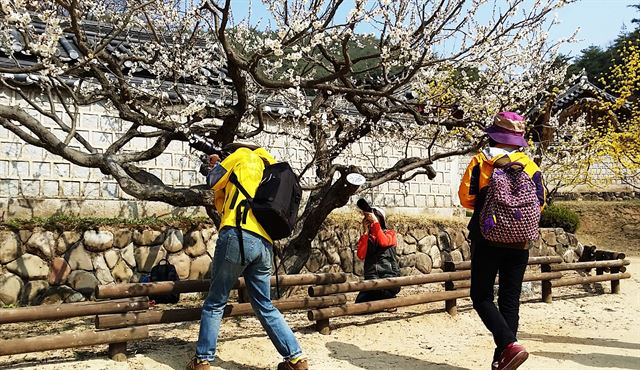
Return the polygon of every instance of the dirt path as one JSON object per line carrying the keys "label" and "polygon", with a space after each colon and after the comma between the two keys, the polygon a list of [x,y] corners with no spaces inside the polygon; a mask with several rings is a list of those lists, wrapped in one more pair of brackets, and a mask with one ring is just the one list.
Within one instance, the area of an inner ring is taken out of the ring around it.
{"label": "dirt path", "polygon": [[[489,369],[492,350],[492,339],[467,301],[462,299],[459,316],[452,318],[442,311],[443,303],[401,309],[396,313],[342,318],[331,321],[334,328],[332,335],[324,336],[314,332],[303,313],[286,315],[287,320],[292,324],[310,361],[312,369],[376,370],[381,369],[444,369],[451,370],[474,369]],[[521,326],[520,339],[532,355],[520,369],[640,369],[640,258],[634,256],[628,270],[633,278],[622,282],[620,295],[609,295],[610,283],[603,284],[606,294],[587,293],[578,286],[554,290],[555,301],[550,305],[540,302],[538,293],[525,301],[521,308]],[[0,357],[0,369],[116,369],[182,369],[194,350],[198,327],[197,322],[154,328],[152,332],[154,339],[138,343],[130,347],[134,352],[126,363],[117,363],[105,359],[105,348],[57,351],[47,353]],[[274,369],[279,357],[254,318],[226,320],[223,326],[216,370],[263,369]]]}

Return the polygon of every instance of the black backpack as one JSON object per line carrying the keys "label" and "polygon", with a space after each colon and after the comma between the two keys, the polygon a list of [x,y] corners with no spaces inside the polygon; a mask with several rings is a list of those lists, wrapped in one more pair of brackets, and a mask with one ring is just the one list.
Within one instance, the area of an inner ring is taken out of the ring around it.
{"label": "black backpack", "polygon": [[[151,282],[164,281],[178,281],[179,277],[177,272],[175,266],[169,263],[168,259],[165,258],[152,268],[149,277]],[[170,293],[172,294],[153,296],[149,296],[149,300],[153,300],[157,303],[177,303],[180,298],[180,293]]]}
{"label": "black backpack", "polygon": [[[257,188],[255,196],[251,198],[248,193],[240,183],[233,172],[230,176],[230,180],[243,194],[247,199],[246,206],[243,212],[237,212],[237,226],[240,227],[242,222],[241,217],[246,221],[246,214],[250,207],[257,220],[273,240],[279,240],[290,236],[294,228],[302,196],[302,190],[297,177],[287,162],[279,162],[265,167],[261,181]],[[242,201],[239,207],[243,206]]]}

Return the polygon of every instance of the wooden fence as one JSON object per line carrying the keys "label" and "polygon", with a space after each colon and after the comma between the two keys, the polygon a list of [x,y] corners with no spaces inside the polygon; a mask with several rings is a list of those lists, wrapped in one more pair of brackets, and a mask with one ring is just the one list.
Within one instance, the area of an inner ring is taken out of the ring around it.
{"label": "wooden fence", "polygon": [[[202,307],[164,309],[150,306],[148,296],[176,293],[208,292],[210,281],[206,280],[105,285],[97,287],[96,296],[102,301],[6,309],[1,310],[0,324],[62,319],[85,316],[94,316],[94,330],[4,340],[0,341],[0,355],[5,355],[108,344],[110,357],[116,360],[126,360],[127,342],[149,338],[149,325],[194,321],[199,320]],[[314,321],[318,331],[324,334],[331,333],[329,319],[341,316],[371,313],[389,309],[433,302],[445,302],[445,309],[451,315],[457,315],[457,299],[469,297],[470,291],[471,262],[467,261],[458,263],[446,262],[442,273],[362,281],[348,282],[344,273],[286,275],[279,278],[281,286],[308,286],[308,297],[290,298],[273,301],[275,307],[282,311],[297,310],[308,310],[308,319]],[[559,256],[529,258],[528,265],[539,266],[540,271],[527,271],[523,281],[541,281],[543,302],[552,303],[554,287],[611,281],[611,292],[620,293],[620,280],[629,278],[626,268],[629,262],[622,253],[611,252],[599,257],[607,260],[564,263]],[[444,291],[435,291],[364,303],[349,303],[346,294],[364,291],[436,283],[444,286]],[[241,302],[229,303],[225,309],[224,317],[252,315],[253,311],[250,304]],[[565,276],[566,271],[589,271],[594,268],[597,274],[590,276]],[[241,299],[245,283],[241,277],[235,285]]]}
{"label": "wooden fence", "polygon": [[[316,297],[326,294],[354,292],[436,283],[443,283],[444,291],[431,292],[369,302],[357,303],[348,303],[338,306],[312,309],[308,311],[308,319],[316,322],[316,329],[325,335],[331,333],[329,319],[335,317],[378,312],[388,309],[441,301],[445,301],[445,310],[452,316],[457,314],[457,299],[470,297],[470,291],[471,261],[458,262],[460,263],[444,262],[444,272],[425,275],[410,276],[331,284],[320,286],[313,286],[308,289],[309,296]],[[630,278],[630,274],[626,272],[625,266],[629,264],[622,253],[610,252],[605,256],[612,259],[608,260],[590,261],[574,263],[563,263],[561,256],[530,257],[527,263],[532,266],[539,266],[541,272],[529,271],[525,273],[523,281],[540,281],[542,286],[542,301],[552,303],[552,288],[557,287],[607,281],[611,281],[611,292],[615,294],[620,293],[620,280]],[[592,276],[568,277],[564,273],[571,270],[580,271],[587,271],[596,268],[596,275]]]}

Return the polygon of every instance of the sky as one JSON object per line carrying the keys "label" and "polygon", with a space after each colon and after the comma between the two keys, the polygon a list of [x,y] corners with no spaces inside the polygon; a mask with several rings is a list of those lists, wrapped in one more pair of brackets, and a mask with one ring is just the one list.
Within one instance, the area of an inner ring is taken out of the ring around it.
{"label": "sky", "polygon": [[[558,11],[557,18],[561,23],[553,28],[550,33],[552,39],[568,38],[575,30],[579,29],[577,36],[577,42],[564,45],[560,51],[564,54],[575,56],[579,55],[581,50],[592,45],[606,47],[620,32],[624,26],[631,28],[631,19],[640,17],[640,13],[628,6],[632,4],[640,4],[640,0],[578,0],[577,2],[567,5]],[[261,0],[232,0],[232,8],[237,19],[246,17],[251,3],[252,21],[262,17],[266,12]],[[345,15],[350,7],[345,4],[353,3],[353,0],[347,0],[343,6]]]}
{"label": "sky", "polygon": [[580,28],[577,38],[578,42],[566,46],[561,49],[563,53],[574,56],[579,55],[580,50],[592,45],[606,47],[620,32],[624,24],[629,30],[632,26],[631,22],[632,18],[640,18],[640,13],[628,6],[632,4],[640,4],[640,0],[583,0],[566,6],[558,12],[558,20],[562,22],[550,33],[553,38],[567,37],[575,30]]}

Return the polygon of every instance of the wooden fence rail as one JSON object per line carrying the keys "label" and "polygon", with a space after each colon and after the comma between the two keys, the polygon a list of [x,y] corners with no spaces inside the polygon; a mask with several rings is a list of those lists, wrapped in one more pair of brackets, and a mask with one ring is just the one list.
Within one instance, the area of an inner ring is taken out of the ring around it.
{"label": "wooden fence rail", "polygon": [[67,333],[55,335],[41,336],[27,338],[13,339],[0,341],[0,355],[11,355],[24,353],[90,346],[103,344],[118,343],[148,338],[149,334],[147,326],[92,332],[87,332]]}
{"label": "wooden fence rail", "polygon": [[149,302],[147,297],[137,297],[126,299],[72,303],[65,303],[57,305],[48,305],[2,309],[0,312],[0,324],[12,323],[43,320],[55,320],[68,318],[101,314],[119,313],[124,312],[149,309]]}
{"label": "wooden fence rail", "polygon": [[[134,283],[107,285],[102,285],[97,287],[96,294],[96,298],[119,298],[154,295],[165,295],[175,293],[204,292],[208,291],[210,286],[210,280],[185,280],[183,281],[170,281],[143,283]],[[280,286],[292,286],[318,284],[341,283],[346,281],[346,274],[342,273],[328,273],[324,274],[311,274],[285,275],[279,276],[279,282]],[[233,288],[241,288],[246,287],[245,278],[239,278]],[[275,284],[275,277],[271,277],[271,285]]]}
{"label": "wooden fence rail", "polygon": [[401,297],[361,303],[351,303],[340,306],[330,307],[308,311],[308,319],[312,321],[327,319],[334,317],[367,313],[378,312],[387,309],[441,301],[454,298],[460,298],[469,296],[469,290],[459,290],[461,291],[443,292],[432,292],[412,295],[405,297]]}
{"label": "wooden fence rail", "polygon": [[461,271],[457,272],[448,272],[420,275],[407,276],[391,278],[368,280],[357,282],[348,282],[337,284],[330,284],[319,286],[312,286],[308,288],[308,294],[312,297],[322,296],[331,294],[382,289],[386,289],[411,285],[418,285],[437,282],[441,282],[466,279],[470,278],[470,271]]}
{"label": "wooden fence rail", "polygon": [[[202,308],[198,307],[195,308],[189,308],[162,310],[152,310],[140,312],[131,312],[122,314],[102,315],[96,317],[95,324],[97,329],[117,328],[140,325],[146,325],[192,321],[196,321],[200,319]],[[332,306],[346,303],[347,299],[343,293],[339,295],[314,298],[309,297],[277,300],[273,301],[273,305],[281,311]],[[255,314],[249,303],[240,303],[238,304],[227,304],[224,313],[224,317],[242,316]]]}

